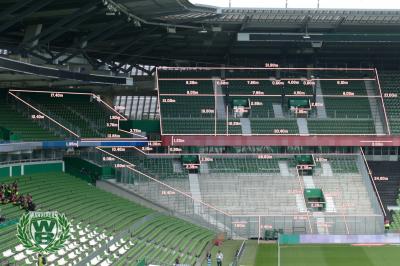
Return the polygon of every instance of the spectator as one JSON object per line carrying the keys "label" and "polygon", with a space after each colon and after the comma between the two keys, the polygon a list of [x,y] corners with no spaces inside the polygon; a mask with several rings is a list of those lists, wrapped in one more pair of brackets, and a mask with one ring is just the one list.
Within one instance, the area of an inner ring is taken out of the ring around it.
{"label": "spectator", "polygon": [[208,252],[206,257],[207,259],[207,265],[210,266],[211,266],[212,263],[211,258],[211,254],[212,253]]}
{"label": "spectator", "polygon": [[216,256],[217,264],[217,266],[222,266],[223,258],[223,252],[222,254],[221,250],[219,250]]}
{"label": "spectator", "polygon": [[390,220],[387,218],[385,218],[384,225],[386,233],[388,230],[389,232],[390,226]]}
{"label": "spectator", "polygon": [[175,266],[176,266],[180,265],[180,260],[178,256],[175,261]]}
{"label": "spectator", "polygon": [[15,205],[20,206],[21,209],[24,209],[28,211],[32,211],[35,210],[35,205],[32,201],[32,197],[29,193],[26,197],[24,196],[19,194],[18,187],[18,185],[16,181],[12,182],[14,183],[8,185],[4,184],[0,184],[0,203],[2,204],[11,203]]}
{"label": "spectator", "polygon": [[47,262],[45,257],[40,253],[39,252],[38,259],[38,264],[36,265],[41,266],[47,265],[46,264]]}

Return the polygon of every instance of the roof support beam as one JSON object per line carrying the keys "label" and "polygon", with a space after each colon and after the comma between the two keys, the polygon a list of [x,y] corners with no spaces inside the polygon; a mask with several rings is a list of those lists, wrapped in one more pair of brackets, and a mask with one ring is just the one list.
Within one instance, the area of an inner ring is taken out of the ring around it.
{"label": "roof support beam", "polygon": [[[76,19],[85,14],[98,8],[97,7],[97,6],[92,3],[94,2],[90,2],[90,3],[84,6],[69,16],[63,18],[48,28],[43,31],[38,35],[33,37],[33,38],[26,40],[25,40],[20,44],[22,45],[33,42],[50,34],[54,32],[59,32],[63,25],[64,25],[72,21],[76,21]],[[47,38],[49,39],[44,40],[44,42],[48,42],[55,38]],[[82,18],[88,19],[89,17],[90,16],[86,16]],[[61,34],[66,31],[66,30],[61,33]],[[78,25],[79,23],[75,24]]]}
{"label": "roof support beam", "polygon": [[10,16],[14,16],[11,14],[18,10],[32,2],[34,0],[20,0],[9,8],[4,10],[4,11],[0,13],[0,20],[9,19]]}
{"label": "roof support beam", "polygon": [[147,75],[151,75],[149,70],[146,69],[137,64],[133,64],[134,67],[142,71],[143,73],[144,71]]}
{"label": "roof support beam", "polygon": [[109,62],[116,58],[116,57],[120,55],[126,51],[134,45],[145,38],[152,33],[157,30],[157,27],[153,27],[153,28],[143,33],[138,36],[134,36],[134,37],[128,40],[127,44],[123,46],[115,52],[114,52],[103,61],[108,62]]}
{"label": "roof support beam", "polygon": [[147,46],[143,47],[138,50],[137,50],[135,54],[129,57],[120,64],[120,66],[113,70],[117,72],[123,65],[128,64],[132,64],[132,62],[131,61],[140,56],[149,52],[167,38],[168,34],[169,33],[165,33],[156,41],[155,41],[151,44]]}
{"label": "roof support beam", "polygon": [[[97,38],[99,40],[105,39],[110,36],[123,29],[123,24],[125,24],[125,22],[120,20],[116,20],[114,23],[110,24],[104,28],[101,28],[95,31],[94,31],[87,36],[82,39],[79,43],[79,47],[70,47],[66,49],[55,57],[54,60],[61,57],[62,56],[66,55],[70,49],[79,49],[74,51],[73,51],[71,55],[68,56],[59,63],[64,63],[68,61],[75,56],[80,53],[80,49],[83,49],[87,47],[87,43],[91,40],[95,40]],[[102,33],[106,33],[102,35],[101,36]],[[117,29],[113,29],[116,28],[117,26]]]}
{"label": "roof support beam", "polygon": [[22,12],[14,15],[14,19],[11,19],[7,22],[0,26],[0,33],[6,30],[16,24],[22,20],[26,17],[41,9],[49,4],[55,0],[44,0],[42,1],[36,1],[34,5]]}

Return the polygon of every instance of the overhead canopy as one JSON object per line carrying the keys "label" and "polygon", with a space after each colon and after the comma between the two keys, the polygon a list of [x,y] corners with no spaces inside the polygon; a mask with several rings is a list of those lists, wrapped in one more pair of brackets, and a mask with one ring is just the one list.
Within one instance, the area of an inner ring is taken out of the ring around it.
{"label": "overhead canopy", "polygon": [[[302,66],[312,63],[324,65],[328,63],[338,65],[342,67],[357,66],[367,58],[396,67],[400,49],[400,20],[400,10],[367,10],[280,8],[271,9],[210,7],[194,5],[187,0],[166,0],[148,1],[126,0],[52,0],[34,1],[4,0],[0,13],[0,50],[10,53],[34,56],[50,63],[66,64],[78,56],[85,59],[95,68],[107,66],[116,72],[125,71],[140,64],[169,66],[174,65],[202,65],[225,64],[241,66],[246,65],[259,66],[267,63],[287,63],[292,60]],[[238,41],[238,33],[264,33],[262,40],[252,41]],[[307,33],[312,37],[307,39],[302,38]],[[381,6],[385,1],[374,1]],[[349,1],[328,1],[346,3]],[[272,3],[276,1],[256,1]],[[251,1],[246,1],[247,7]]]}

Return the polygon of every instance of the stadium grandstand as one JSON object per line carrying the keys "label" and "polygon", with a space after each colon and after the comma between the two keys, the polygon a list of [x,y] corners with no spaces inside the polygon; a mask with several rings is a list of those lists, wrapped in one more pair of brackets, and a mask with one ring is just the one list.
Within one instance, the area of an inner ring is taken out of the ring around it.
{"label": "stadium grandstand", "polygon": [[0,0],[0,143],[0,265],[137,266],[388,266],[400,265],[400,6],[399,1],[319,0],[298,1],[292,0],[257,1],[227,0],[214,1],[201,0]]}

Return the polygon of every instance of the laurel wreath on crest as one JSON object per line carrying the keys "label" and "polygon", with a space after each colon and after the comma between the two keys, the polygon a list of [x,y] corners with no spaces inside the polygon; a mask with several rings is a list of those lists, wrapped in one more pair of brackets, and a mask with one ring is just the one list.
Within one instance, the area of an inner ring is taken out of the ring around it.
{"label": "laurel wreath on crest", "polygon": [[35,252],[49,253],[53,253],[64,247],[65,242],[67,241],[70,236],[70,225],[67,219],[64,214],[58,214],[56,219],[58,224],[60,225],[61,233],[58,239],[50,244],[46,248],[42,248],[30,239],[28,231],[29,231],[29,223],[30,221],[28,212],[21,217],[17,226],[17,237],[21,242],[24,247],[31,250]]}

